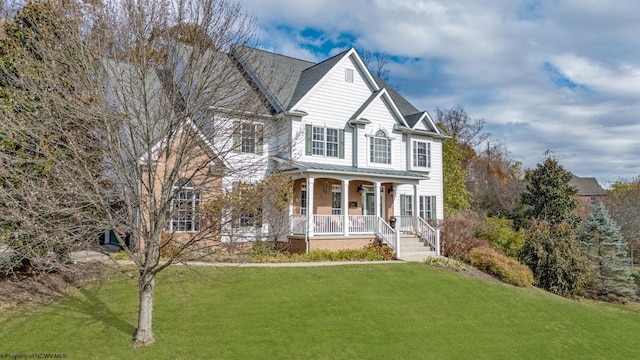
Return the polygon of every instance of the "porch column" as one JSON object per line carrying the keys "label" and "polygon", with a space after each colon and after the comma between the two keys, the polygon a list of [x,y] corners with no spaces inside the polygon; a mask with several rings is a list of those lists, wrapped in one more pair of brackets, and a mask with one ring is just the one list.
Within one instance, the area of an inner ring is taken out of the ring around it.
{"label": "porch column", "polygon": [[413,184],[413,206],[414,226],[414,230],[417,234],[418,226],[418,221],[419,217],[418,210],[418,197],[417,184]]}
{"label": "porch column", "polygon": [[378,223],[378,219],[380,216],[380,193],[381,183],[379,182],[374,182],[374,215],[376,216],[375,221],[375,228],[376,232],[379,232]]}
{"label": "porch column", "polygon": [[314,199],[314,177],[308,177],[307,180],[307,225],[308,223],[307,231],[308,237],[313,237],[314,235],[315,222],[313,209],[314,209],[313,199]]}
{"label": "porch column", "polygon": [[349,236],[349,216],[348,211],[349,189],[349,180],[342,180],[342,201],[343,223],[343,236]]}

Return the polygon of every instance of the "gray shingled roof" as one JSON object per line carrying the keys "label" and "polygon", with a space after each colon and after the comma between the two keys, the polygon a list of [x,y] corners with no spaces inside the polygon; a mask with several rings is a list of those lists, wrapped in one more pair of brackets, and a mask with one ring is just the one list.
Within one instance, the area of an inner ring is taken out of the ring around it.
{"label": "gray shingled roof", "polygon": [[583,178],[572,175],[572,179],[568,183],[578,189],[577,196],[602,196],[606,194],[606,191],[602,188],[594,177],[585,177]]}
{"label": "gray shingled roof", "polygon": [[299,162],[292,162],[285,167],[284,172],[291,171],[318,171],[325,172],[348,173],[353,173],[387,177],[421,179],[428,179],[428,176],[407,171],[399,170],[388,170],[365,168],[360,168],[356,167],[321,163]]}
{"label": "gray shingled roof", "polygon": [[421,113],[417,113],[405,116],[405,120],[410,128],[413,128],[422,117],[424,114],[424,112],[419,112]]}
{"label": "gray shingled roof", "polygon": [[292,97],[287,105],[287,109],[290,110],[306,93],[312,89],[315,84],[319,81],[332,69],[335,64],[341,60],[348,51],[348,49],[324,61],[304,70],[301,74],[300,78]]}
{"label": "gray shingled roof", "polygon": [[279,103],[278,105],[283,109],[290,103],[300,79],[301,74],[304,70],[314,66],[317,63],[302,60],[258,49],[242,46],[238,46],[234,48],[235,54],[241,56],[244,61],[250,66],[252,71],[256,73],[264,84],[268,85],[269,92],[273,94]]}
{"label": "gray shingled roof", "polygon": [[[322,79],[333,66],[342,59],[349,50],[344,51],[320,63],[315,63],[248,47],[237,47],[246,62],[251,68],[250,70],[256,73],[264,84],[268,84],[268,92],[275,96],[282,110],[289,110]],[[400,112],[405,118],[409,117],[414,120],[411,127],[416,124],[418,118],[423,114],[405,98],[401,95],[390,85],[380,78],[374,78],[378,86],[386,89],[390,97]]]}
{"label": "gray shingled roof", "polygon": [[386,89],[390,96],[393,101],[398,108],[398,109],[405,118],[409,115],[415,114],[421,112],[401,95],[390,85],[380,78],[375,78],[375,80],[380,87]]}

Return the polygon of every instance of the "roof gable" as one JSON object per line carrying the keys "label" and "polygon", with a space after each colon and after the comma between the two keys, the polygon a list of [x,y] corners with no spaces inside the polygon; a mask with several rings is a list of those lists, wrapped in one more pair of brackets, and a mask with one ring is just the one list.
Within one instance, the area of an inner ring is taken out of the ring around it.
{"label": "roof gable", "polygon": [[587,177],[583,178],[572,175],[572,178],[569,182],[570,185],[575,187],[579,190],[576,195],[581,196],[602,196],[606,194],[606,191],[602,188],[594,177]]}
{"label": "roof gable", "polygon": [[382,101],[386,107],[390,110],[391,115],[396,121],[400,125],[407,126],[404,118],[389,95],[385,88],[379,90],[372,93],[371,95],[354,114],[351,118],[351,120],[355,120],[363,117],[363,116],[372,105],[377,101]]}
{"label": "roof gable", "polygon": [[291,111],[311,95],[330,74],[332,71],[336,71],[338,65],[345,61],[352,61],[355,66],[372,92],[379,90],[380,88],[373,77],[368,70],[354,48],[343,52],[318,64],[311,68],[307,69],[301,74],[300,81],[295,92],[296,96],[292,98],[287,109]]}

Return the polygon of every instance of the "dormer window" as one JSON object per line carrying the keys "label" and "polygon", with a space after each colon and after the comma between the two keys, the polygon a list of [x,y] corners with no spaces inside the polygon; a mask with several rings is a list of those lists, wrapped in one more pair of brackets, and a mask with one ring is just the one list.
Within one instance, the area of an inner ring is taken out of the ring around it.
{"label": "dormer window", "polygon": [[354,70],[352,69],[345,69],[345,81],[348,82],[354,82]]}

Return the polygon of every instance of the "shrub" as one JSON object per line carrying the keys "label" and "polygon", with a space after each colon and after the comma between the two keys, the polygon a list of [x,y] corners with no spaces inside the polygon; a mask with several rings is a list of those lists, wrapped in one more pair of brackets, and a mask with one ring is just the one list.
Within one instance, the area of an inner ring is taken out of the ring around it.
{"label": "shrub", "polygon": [[468,272],[470,268],[466,264],[458,260],[453,259],[439,256],[430,257],[425,260],[425,265],[432,266],[441,267],[454,270],[460,272]]}
{"label": "shrub", "polygon": [[375,255],[375,259],[371,260],[397,260],[393,249],[387,245],[374,242],[366,246],[364,249],[370,251]]}
{"label": "shrub", "polygon": [[257,239],[259,240],[254,241],[251,248],[250,254],[252,257],[256,256],[265,256],[274,255],[278,253],[274,243],[266,241],[261,240]]}
{"label": "shrub", "polygon": [[525,287],[532,285],[534,280],[532,271],[526,266],[513,259],[501,254],[494,249],[488,247],[472,248],[467,255],[467,261],[473,266],[484,272],[497,277],[504,282],[517,286]]}
{"label": "shrub", "polygon": [[477,229],[476,232],[476,236],[487,241],[492,245],[500,249],[508,256],[517,259],[519,253],[525,242],[524,230],[515,231],[513,227],[513,220],[503,218],[491,217],[487,217]]}
{"label": "shrub", "polygon": [[444,219],[441,224],[441,243],[442,255],[453,259],[464,260],[466,254],[473,248],[487,245],[485,241],[480,240],[475,237],[474,230],[474,223],[468,219],[460,217]]}

